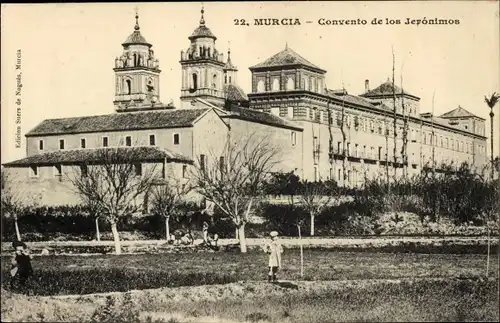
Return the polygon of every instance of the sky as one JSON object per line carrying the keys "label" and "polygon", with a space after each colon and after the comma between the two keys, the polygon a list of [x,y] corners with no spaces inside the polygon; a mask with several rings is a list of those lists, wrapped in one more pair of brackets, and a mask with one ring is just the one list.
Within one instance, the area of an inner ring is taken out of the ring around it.
{"label": "sky", "polygon": [[[1,163],[25,157],[26,151],[24,134],[45,119],[114,113],[114,59],[122,53],[122,43],[133,30],[137,6],[142,35],[152,44],[162,72],[160,78],[160,100],[165,103],[172,101],[179,106],[181,80],[180,51],[188,48],[190,35],[199,24],[201,7],[204,6],[206,24],[217,37],[216,46],[219,51],[226,53],[230,45],[232,62],[239,67],[238,83],[247,93],[251,91],[251,75],[248,67],[263,61],[288,46],[313,63],[326,70],[326,85],[333,89],[345,87],[350,94],[363,94],[365,79],[369,79],[372,89],[392,76],[392,51],[394,51],[396,83],[400,83],[402,75],[404,90],[421,98],[421,112],[431,112],[434,100],[434,111],[437,116],[460,106],[487,120],[487,133],[489,138],[489,109],[484,102],[484,96],[500,90],[499,1],[439,1],[425,2],[406,2],[210,2],[148,3],[24,4],[1,5]],[[298,18],[301,25],[255,26],[254,18]],[[407,18],[417,20],[444,19],[459,20],[459,24],[445,25],[404,24]],[[321,18],[326,20],[365,19],[367,25],[318,25]],[[495,156],[500,151],[500,103],[495,109]],[[16,96],[18,72],[21,72],[21,94]],[[17,125],[21,133],[21,147],[16,147]],[[235,25],[235,19],[245,19],[249,26]],[[383,25],[371,25],[373,18],[382,19]],[[385,24],[386,20],[400,20],[401,24]],[[15,70],[19,52],[22,66]]]}

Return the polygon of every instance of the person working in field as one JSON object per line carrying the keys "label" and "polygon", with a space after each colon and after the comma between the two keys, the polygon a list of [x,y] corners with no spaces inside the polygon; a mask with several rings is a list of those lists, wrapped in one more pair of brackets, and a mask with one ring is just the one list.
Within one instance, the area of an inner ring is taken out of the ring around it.
{"label": "person working in field", "polygon": [[283,253],[283,249],[278,239],[278,232],[274,231],[270,232],[271,240],[264,248],[264,251],[269,254],[269,262],[268,267],[269,265],[268,281],[271,282],[271,280],[276,283],[277,279],[276,275],[278,271],[281,267],[281,254]]}
{"label": "person working in field", "polygon": [[15,251],[14,255],[11,260],[12,267],[10,272],[12,277],[10,284],[11,289],[14,289],[18,284],[22,292],[25,290],[27,281],[33,274],[33,270],[31,264],[32,255],[30,254],[26,244],[20,241],[15,241],[13,244]]}

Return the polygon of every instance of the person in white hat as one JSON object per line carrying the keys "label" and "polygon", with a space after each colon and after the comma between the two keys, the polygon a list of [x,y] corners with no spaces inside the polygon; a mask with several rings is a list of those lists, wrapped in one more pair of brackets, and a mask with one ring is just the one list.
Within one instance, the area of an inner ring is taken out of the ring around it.
{"label": "person in white hat", "polygon": [[277,279],[276,275],[278,271],[281,267],[281,254],[283,253],[283,249],[281,245],[278,240],[278,232],[272,231],[270,234],[272,240],[265,245],[264,251],[269,254],[269,262],[268,267],[269,265],[268,281],[271,282],[271,280],[275,282]]}

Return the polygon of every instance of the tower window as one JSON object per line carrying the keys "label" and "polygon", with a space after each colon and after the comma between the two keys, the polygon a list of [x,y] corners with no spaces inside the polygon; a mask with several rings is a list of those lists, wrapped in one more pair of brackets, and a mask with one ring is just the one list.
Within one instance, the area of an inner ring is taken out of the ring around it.
{"label": "tower window", "polygon": [[213,82],[212,87],[215,88],[217,87],[217,74],[214,74],[213,77]]}
{"label": "tower window", "polygon": [[102,138],[102,146],[104,147],[108,147],[108,138],[109,137],[105,136],[103,137]]}
{"label": "tower window", "polygon": [[131,93],[131,80],[127,79],[125,82],[126,86],[126,94],[130,95]]}
{"label": "tower window", "polygon": [[150,146],[155,146],[156,144],[155,136],[156,135],[153,134],[149,135],[149,142]]}
{"label": "tower window", "polygon": [[259,80],[257,84],[257,92],[264,92],[265,90],[265,85],[264,80]]}
{"label": "tower window", "polygon": [[183,165],[182,168],[182,177],[185,178],[187,177],[187,165]]}
{"label": "tower window", "polygon": [[296,132],[291,132],[291,142],[292,146],[295,146],[296,144]]}
{"label": "tower window", "polygon": [[278,78],[274,78],[273,80],[272,89],[274,91],[279,91],[280,89],[279,79]]}
{"label": "tower window", "polygon": [[175,145],[179,145],[180,141],[180,135],[178,134],[174,134],[173,139],[174,146]]}
{"label": "tower window", "polygon": [[226,73],[225,75],[225,82],[227,85],[228,81],[228,77]]}
{"label": "tower window", "polygon": [[197,75],[198,74],[194,73],[192,75],[193,86],[192,87],[195,91],[198,87],[198,84]]}
{"label": "tower window", "polygon": [[81,138],[81,146],[80,144],[81,148],[86,148],[86,138]]}
{"label": "tower window", "polygon": [[125,146],[131,147],[132,145],[132,137],[130,136],[126,136],[125,139]]}
{"label": "tower window", "polygon": [[65,141],[64,139],[60,139],[59,142],[59,149],[65,149]]}
{"label": "tower window", "polygon": [[44,141],[43,140],[39,140],[39,150],[44,150]]}

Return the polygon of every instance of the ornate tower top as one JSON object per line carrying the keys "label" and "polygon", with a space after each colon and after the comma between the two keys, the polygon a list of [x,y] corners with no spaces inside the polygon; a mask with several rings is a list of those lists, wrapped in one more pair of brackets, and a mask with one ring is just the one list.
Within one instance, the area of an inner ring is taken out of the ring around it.
{"label": "ornate tower top", "polygon": [[144,37],[142,35],[140,31],[139,20],[139,16],[136,8],[135,20],[136,20],[133,33],[129,35],[125,41],[122,45],[123,47],[127,47],[131,45],[144,45],[152,48],[152,44],[148,43]]}
{"label": "ornate tower top", "polygon": [[228,48],[228,54],[226,63],[224,67],[224,70],[227,71],[231,70],[232,71],[236,71],[238,70],[236,66],[234,65],[233,64],[231,60],[231,51],[229,46]]}
{"label": "ornate tower top", "polygon": [[204,12],[205,12],[203,7],[202,6],[201,12],[201,16],[199,24],[199,26],[197,27],[189,38],[192,42],[196,40],[198,38],[210,38],[214,40],[214,41],[218,38],[213,34],[209,28],[205,26]]}
{"label": "ornate tower top", "polygon": [[152,44],[148,43],[140,31],[139,16],[136,8],[134,30],[122,44],[123,50],[121,57],[115,57],[116,90],[114,103],[118,112],[150,109],[162,107],[159,98],[159,76],[160,72],[158,59],[155,56],[152,48]]}

